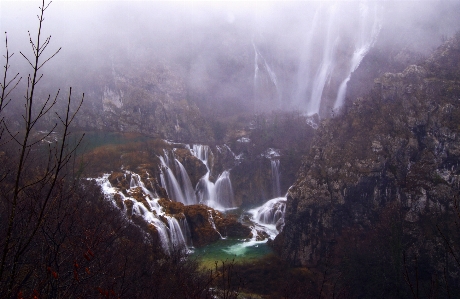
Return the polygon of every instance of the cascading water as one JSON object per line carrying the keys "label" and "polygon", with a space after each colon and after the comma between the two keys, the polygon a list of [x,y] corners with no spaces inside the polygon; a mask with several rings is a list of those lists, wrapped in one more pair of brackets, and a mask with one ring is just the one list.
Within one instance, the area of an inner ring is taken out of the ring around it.
{"label": "cascading water", "polygon": [[170,198],[176,201],[181,202],[185,204],[186,200],[181,188],[181,186],[178,182],[173,172],[166,161],[168,161],[162,158],[164,157],[160,157],[160,160],[162,164],[162,172],[160,176],[162,185],[166,190],[169,197]]}
{"label": "cascading water", "polygon": [[233,207],[234,205],[234,195],[231,183],[229,171],[224,171],[218,178],[216,181],[215,186],[216,197],[215,200],[217,201],[219,205],[226,207]]}
{"label": "cascading water", "polygon": [[175,249],[179,249],[184,247],[187,243],[183,234],[182,229],[177,219],[173,217],[168,217],[167,220],[168,221],[169,233],[170,248]]}
{"label": "cascading water", "polygon": [[230,177],[230,172],[227,170],[220,174],[215,184],[210,179],[210,174],[211,172],[209,164],[209,158],[212,154],[208,145],[193,145],[191,152],[207,166],[207,172],[199,181],[196,187],[196,192],[198,201],[216,209],[221,210],[234,207],[234,197]]}
{"label": "cascading water", "polygon": [[208,210],[208,220],[210,223],[213,229],[219,234],[222,239],[224,238],[219,231],[218,231],[216,226],[214,220],[212,213],[212,211],[210,210]]}
{"label": "cascading water", "polygon": [[[288,28],[290,35],[284,36],[274,36],[284,41],[286,45],[294,45],[289,53],[281,55],[262,56],[261,49],[268,53],[278,54],[277,44],[267,43],[265,37],[279,30],[266,25],[258,27],[252,40],[252,47],[254,51],[254,103],[256,111],[266,111],[271,108],[292,109],[298,109],[310,117],[316,114],[321,116],[329,114],[331,109],[335,110],[341,107],[345,98],[347,86],[352,74],[358,67],[362,60],[374,44],[380,31],[380,16],[383,12],[382,7],[377,2],[363,1],[350,2],[330,1],[322,2],[318,1],[308,4],[309,9],[302,20],[295,22],[296,26]],[[276,84],[278,94],[277,105],[273,105],[276,96],[268,90]],[[262,85],[266,80],[270,81],[272,85]],[[257,99],[261,93],[263,99]],[[261,76],[266,73],[266,77]]]}
{"label": "cascading water", "polygon": [[252,233],[252,238],[244,242],[240,242],[222,249],[223,251],[232,256],[243,256],[252,248],[257,247],[260,245],[267,246],[266,244],[267,240],[264,238],[268,237],[273,240],[282,229],[284,225],[284,218],[286,203],[286,197],[279,197],[270,200],[260,207],[255,208],[248,211],[249,214],[252,215],[252,221],[253,223],[251,227]]}
{"label": "cascading water", "polygon": [[[350,67],[347,77],[343,81],[340,85],[338,91],[337,98],[334,105],[334,110],[336,110],[342,106],[344,102],[346,94],[347,85],[351,77],[351,75],[358,67],[364,57],[375,42],[381,27],[378,17],[376,8],[374,9],[374,13],[372,16],[369,12],[369,7],[364,3],[360,3],[360,33],[357,41],[355,45],[355,49],[351,60]],[[370,33],[365,29],[370,27],[371,29]]]}
{"label": "cascading water", "polygon": [[324,47],[324,51],[322,61],[320,66],[315,77],[312,88],[311,97],[307,107],[307,113],[311,115],[319,113],[320,105],[322,100],[322,96],[327,80],[329,79],[335,63],[334,55],[338,42],[338,37],[336,32],[335,15],[337,10],[335,6],[330,7],[326,41]]}
{"label": "cascading water", "polygon": [[253,233],[253,237],[252,242],[258,241],[259,232],[266,234],[273,240],[279,232],[283,229],[284,225],[284,217],[286,205],[286,197],[278,197],[268,201],[263,205],[259,207],[249,210],[248,213],[252,215],[252,220],[254,224],[252,228]]}
{"label": "cascading water", "polygon": [[[160,205],[158,196],[146,187],[140,175],[125,169],[123,179],[129,181],[129,188],[123,191],[111,185],[108,174],[96,180],[102,188],[105,195],[116,205],[120,206],[120,199],[128,215],[135,215],[142,218],[156,228],[162,246],[167,253],[179,249],[186,249],[193,245],[191,241],[191,233],[184,214],[171,215],[164,213],[164,208]],[[185,168],[175,156],[174,151],[166,151],[159,159],[161,163],[160,172],[161,184],[167,191],[171,199],[190,205],[199,201],[211,207],[226,210],[234,206],[234,197],[229,170],[223,171],[217,178],[215,183],[210,181],[212,162],[214,157],[209,146],[201,145],[194,145],[188,148],[191,153],[203,162],[207,169],[207,173],[200,179],[194,192]],[[221,249],[229,254],[234,255],[244,255],[248,252],[254,252],[260,244],[263,252],[270,250],[265,244],[268,237],[273,239],[283,226],[285,198],[275,198],[264,205],[248,212],[253,215],[251,228],[254,236],[249,240],[230,240],[220,234],[214,221],[214,212],[209,208],[208,213],[208,220],[212,227],[221,237],[222,242],[229,242],[234,245]],[[280,193],[279,182],[279,151],[274,149],[268,149],[265,155],[271,161],[274,187],[274,193]],[[216,148],[220,154],[230,149],[225,146]]]}
{"label": "cascading water", "polygon": [[[154,193],[147,189],[138,174],[129,171],[125,171],[125,177],[130,176],[130,187],[126,190],[127,196],[120,190],[112,186],[109,180],[109,174],[105,174],[100,178],[94,179],[101,188],[105,196],[116,206],[115,197],[121,198],[126,210],[125,201],[129,200],[132,204],[132,213],[143,218],[145,221],[154,225],[158,232],[161,244],[166,253],[175,250],[181,250],[186,249],[191,245],[190,230],[183,214],[179,220],[170,215],[166,215],[158,203],[159,198],[155,197]],[[142,191],[144,201],[140,202],[129,195],[138,194]],[[166,220],[166,225],[159,217]]]}
{"label": "cascading water", "polygon": [[[261,101],[263,102],[268,101],[272,102],[270,108],[274,110],[280,108],[281,106],[282,95],[280,89],[277,77],[275,72],[269,65],[267,61],[257,48],[253,40],[252,44],[254,49],[254,96],[256,97],[255,101]],[[259,86],[259,73],[264,70],[269,79],[272,85],[275,89],[276,94],[275,99],[266,99],[268,98],[259,99],[259,97],[267,97],[262,95],[258,92]],[[262,69],[258,68],[260,63],[262,65]]]}
{"label": "cascading water", "polygon": [[188,205],[192,204],[196,204],[197,202],[194,189],[193,188],[189,177],[184,166],[176,159],[175,160],[176,165],[179,170],[179,179],[178,181],[181,185],[185,201],[184,204]]}
{"label": "cascading water", "polygon": [[279,166],[280,162],[279,159],[272,159],[271,162],[272,181],[273,189],[273,196],[275,197],[279,197],[281,196],[280,179]]}
{"label": "cascading water", "polygon": [[313,38],[317,28],[319,9],[316,9],[313,19],[312,23],[309,29],[304,42],[303,50],[300,55],[299,68],[297,75],[297,81],[296,92],[294,96],[292,105],[295,107],[301,105],[305,98],[308,98],[307,93],[310,87],[310,83],[311,77],[310,72],[312,55],[313,43]]}
{"label": "cascading water", "polygon": [[277,230],[281,230],[284,223],[284,217],[286,205],[286,197],[279,197],[270,200],[260,207],[250,210],[253,216],[255,222],[262,225],[266,224],[267,225],[275,225]]}
{"label": "cascading water", "polygon": [[[175,158],[170,159],[167,151],[164,155],[159,157],[162,166],[161,173],[160,177],[162,185],[166,190],[170,199],[180,202],[186,205],[194,204],[198,203],[189,177],[183,165]],[[172,170],[176,170],[176,173]]]}
{"label": "cascading water", "polygon": [[190,228],[184,214],[184,217],[179,219],[180,228],[187,243],[185,244],[189,247],[191,247],[193,246],[191,234]]}

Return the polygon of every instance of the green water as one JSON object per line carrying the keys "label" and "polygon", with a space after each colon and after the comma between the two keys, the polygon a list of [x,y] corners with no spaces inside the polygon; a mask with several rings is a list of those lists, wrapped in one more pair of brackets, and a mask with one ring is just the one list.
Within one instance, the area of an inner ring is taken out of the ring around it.
{"label": "green water", "polygon": [[[238,263],[249,263],[260,259],[272,253],[272,249],[266,244],[266,241],[248,241],[237,239],[222,239],[214,243],[200,248],[194,248],[189,257],[197,259],[204,268],[213,268],[216,261],[220,262],[225,260],[232,261],[233,260]],[[89,152],[98,147],[106,145],[121,145],[136,142],[145,142],[151,138],[137,134],[128,134],[112,132],[93,132],[86,132],[78,150],[79,155]],[[73,134],[74,139],[73,142],[76,142],[84,132],[78,132]],[[237,209],[230,212],[238,215],[242,213],[242,210]]]}
{"label": "green water", "polygon": [[266,244],[266,241],[247,241],[235,239],[222,239],[214,243],[200,248],[194,249],[190,256],[192,258],[196,258],[204,268],[213,268],[216,261],[218,262],[227,260],[230,261],[234,260],[237,263],[249,263],[260,259],[272,253],[272,249]]}
{"label": "green water", "polygon": [[77,142],[83,133],[85,134],[82,140],[78,149],[78,154],[86,153],[98,147],[106,145],[116,145],[127,144],[133,142],[139,142],[146,141],[150,138],[139,134],[111,132],[104,132],[90,131],[92,132],[77,132],[71,135],[73,138],[73,142]]}

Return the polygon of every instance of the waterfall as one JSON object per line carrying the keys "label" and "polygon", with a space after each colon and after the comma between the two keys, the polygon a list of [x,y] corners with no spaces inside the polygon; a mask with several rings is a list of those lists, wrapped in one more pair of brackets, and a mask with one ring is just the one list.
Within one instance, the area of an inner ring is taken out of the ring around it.
{"label": "waterfall", "polygon": [[210,223],[213,229],[220,235],[221,239],[225,239],[224,238],[219,231],[218,231],[214,221],[214,218],[213,218],[211,210],[208,210],[208,220]]}
{"label": "waterfall", "polygon": [[173,250],[181,249],[185,247],[187,243],[183,233],[180,225],[177,219],[173,217],[168,217],[167,219],[169,228],[168,233],[169,231],[169,238],[171,246],[170,248]]}
{"label": "waterfall", "polygon": [[196,187],[196,192],[199,204],[200,203],[202,203],[213,207],[215,206],[212,206],[215,201],[213,200],[216,198],[215,185],[209,179],[210,172],[208,171],[199,181]]}
{"label": "waterfall", "polygon": [[248,211],[253,216],[253,220],[257,226],[262,228],[266,232],[273,238],[281,231],[284,226],[284,218],[286,206],[286,197],[278,197],[268,201],[263,205],[257,208],[252,209]]}
{"label": "waterfall", "polygon": [[[271,83],[275,89],[277,97],[276,99],[276,103],[274,103],[274,107],[270,107],[273,109],[279,108],[281,105],[282,94],[281,93],[276,74],[272,68],[269,65],[267,61],[257,48],[253,40],[252,44],[255,52],[254,57],[254,95],[256,98],[261,95],[258,95],[258,82],[259,72],[261,71],[259,67],[259,63],[261,63],[266,72]],[[271,101],[274,99],[268,99]],[[255,100],[260,100],[259,98]],[[256,109],[258,108],[260,107],[256,107]]]}
{"label": "waterfall", "polygon": [[193,246],[191,234],[190,228],[184,214],[184,217],[179,219],[179,221],[180,227],[183,233],[184,239],[185,237],[186,244],[188,247],[192,247]]}
{"label": "waterfall", "polygon": [[334,59],[335,49],[338,43],[338,36],[336,32],[336,28],[335,19],[336,9],[335,5],[330,6],[328,25],[326,39],[326,43],[324,46],[324,50],[321,64],[318,70],[314,80],[310,100],[307,107],[307,111],[308,115],[319,113],[320,105],[322,100],[322,96],[324,89],[326,85],[326,81],[329,79],[335,63]]}
{"label": "waterfall", "polygon": [[273,187],[273,196],[275,197],[279,197],[281,196],[280,179],[279,167],[280,161],[277,159],[272,159],[271,162],[272,185]]}
{"label": "waterfall", "polygon": [[319,10],[320,9],[316,9],[315,12],[312,23],[308,31],[302,50],[300,57],[299,68],[297,75],[297,88],[294,99],[293,107],[299,106],[303,99],[307,97],[307,93],[310,86],[311,74],[310,76],[311,61],[312,57],[313,39],[315,33],[317,29]]}
{"label": "waterfall", "polygon": [[142,180],[139,174],[133,173],[135,172],[126,171],[125,174],[125,178],[127,174],[131,176],[130,183],[130,189],[138,187],[141,188],[142,191],[152,199],[157,197],[156,194],[155,194],[148,189],[142,181]]}
{"label": "waterfall", "polygon": [[231,183],[229,171],[224,171],[218,178],[216,181],[215,186],[215,190],[216,196],[215,200],[217,201],[219,205],[226,207],[233,207],[234,205],[234,195]]}
{"label": "waterfall", "polygon": [[[194,204],[198,203],[189,177],[183,165],[175,158],[170,159],[167,151],[164,155],[159,157],[162,166],[161,170],[160,178],[162,186],[165,188],[170,199],[180,202],[186,205]],[[171,170],[176,169],[176,173]]]}
{"label": "waterfall", "polygon": [[[178,221],[175,217],[164,213],[161,206],[158,203],[159,198],[156,197],[153,192],[149,191],[145,186],[139,174],[125,170],[125,178],[130,176],[130,187],[126,191],[127,195],[117,188],[112,186],[109,180],[109,174],[104,174],[102,177],[94,179],[101,188],[104,195],[108,199],[116,206],[115,198],[118,197],[122,199],[124,206],[126,206],[124,201],[129,200],[132,202],[132,214],[143,218],[146,222],[154,225],[158,233],[161,245],[165,252],[170,253],[174,250],[180,250],[187,249],[191,244],[191,236],[187,221],[182,214]],[[130,194],[138,193],[139,189],[142,191],[144,200],[142,203],[138,201]],[[160,218],[165,219],[166,225]]]}
{"label": "waterfall", "polygon": [[[254,89],[257,85],[257,81],[259,69],[258,64],[258,52],[255,46],[254,41],[252,43],[254,50],[255,53],[254,54],[255,58],[254,56]],[[254,92],[255,94],[255,89]]]}
{"label": "waterfall", "polygon": [[280,219],[284,218],[286,203],[286,197],[280,197],[269,200],[265,204],[258,208],[254,209],[254,219],[258,222],[266,224],[276,224]]}
{"label": "waterfall", "polygon": [[191,152],[207,166],[207,172],[199,181],[195,189],[198,201],[211,207],[220,210],[234,207],[234,202],[233,189],[232,189],[230,177],[230,173],[227,169],[221,173],[215,183],[209,180],[211,171],[208,160],[212,153],[208,145],[193,145]]}
{"label": "waterfall", "polygon": [[[349,70],[348,71],[348,75],[342,82],[339,87],[337,97],[334,106],[334,110],[336,110],[342,106],[344,102],[346,94],[347,85],[351,77],[351,74],[356,70],[367,53],[376,41],[379,32],[381,27],[377,14],[377,9],[374,10],[374,15],[371,16],[369,13],[369,7],[364,3],[360,3],[360,32],[357,43],[355,45],[355,49],[352,56]],[[366,32],[366,28],[369,26],[369,22],[372,22],[371,28],[372,28],[370,32]]]}
{"label": "waterfall", "polygon": [[[346,93],[347,85],[353,73],[375,43],[382,23],[381,16],[385,12],[379,2],[368,1],[314,1],[307,5],[308,9],[303,13],[304,17],[285,25],[290,27],[280,27],[284,32],[277,28],[278,20],[274,19],[272,25],[266,20],[257,28],[250,45],[254,54],[254,98],[255,106],[264,109],[274,108],[299,109],[309,116],[317,114],[321,116],[331,109],[337,109],[342,106]],[[276,43],[269,43],[266,37],[278,38]],[[282,49],[287,51],[280,52],[279,44],[283,45]],[[269,53],[274,55],[263,55]]]}
{"label": "waterfall", "polygon": [[209,146],[205,145],[194,144],[192,147],[192,153],[205,164],[208,169],[209,169],[209,166],[208,161],[210,149]]}
{"label": "waterfall", "polygon": [[186,200],[181,188],[181,186],[178,182],[173,172],[169,166],[167,164],[164,158],[160,156],[160,160],[162,164],[162,172],[160,176],[162,186],[165,188],[170,199],[186,204]]}
{"label": "waterfall", "polygon": [[175,162],[179,171],[179,181],[183,191],[184,199],[185,200],[184,204],[188,205],[192,204],[196,204],[197,202],[194,190],[187,172],[186,171],[184,166],[176,159],[175,158]]}

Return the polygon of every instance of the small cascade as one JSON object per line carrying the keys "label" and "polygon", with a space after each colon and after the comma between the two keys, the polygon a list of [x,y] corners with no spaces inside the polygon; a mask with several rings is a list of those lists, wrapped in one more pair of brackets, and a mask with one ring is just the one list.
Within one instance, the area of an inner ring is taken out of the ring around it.
{"label": "small cascade", "polygon": [[254,41],[252,43],[253,45],[255,58],[254,56],[254,87],[257,86],[258,75],[259,71],[258,62],[259,58],[258,57],[258,52],[255,46]]}
{"label": "small cascade", "polygon": [[134,188],[134,187],[138,186],[138,181],[136,176],[132,175],[130,181],[130,188]]}
{"label": "small cascade", "polygon": [[279,197],[270,200],[260,207],[249,210],[248,213],[252,215],[253,226],[251,226],[252,238],[243,242],[238,243],[223,249],[223,251],[234,256],[244,256],[250,247],[256,247],[267,242],[267,237],[273,240],[283,228],[284,224],[284,218],[286,203],[286,197]]}
{"label": "small cascade", "polygon": [[229,171],[224,171],[218,178],[216,181],[215,186],[215,190],[216,196],[215,200],[219,205],[224,206],[228,206],[233,207],[234,203],[234,195],[231,183]]}
{"label": "small cascade", "polygon": [[221,239],[225,239],[224,238],[219,231],[218,231],[214,221],[214,218],[213,218],[211,210],[208,210],[208,219],[213,229],[220,235]]}
{"label": "small cascade", "polygon": [[191,152],[207,166],[207,172],[199,181],[195,189],[198,201],[218,210],[222,210],[228,208],[232,208],[234,205],[234,197],[230,177],[230,173],[227,169],[221,173],[214,184],[210,179],[210,174],[211,172],[209,164],[209,158],[212,153],[208,145],[193,145]]}
{"label": "small cascade", "polygon": [[181,249],[188,244],[187,243],[183,233],[182,229],[177,219],[173,217],[168,217],[167,219],[168,223],[169,231],[168,229],[169,234],[170,248],[173,250]]}
{"label": "small cascade", "polygon": [[183,193],[185,202],[183,203],[187,205],[196,204],[197,202],[194,190],[187,172],[186,171],[185,167],[176,159],[175,160],[176,165],[179,170],[179,178],[178,182],[179,182],[182,188]]}
{"label": "small cascade", "polygon": [[191,234],[190,228],[184,214],[184,217],[179,219],[179,224],[187,245],[189,247],[193,247],[192,239]]}
{"label": "small cascade", "polygon": [[166,162],[167,160],[160,156],[160,160],[162,164],[162,172],[160,176],[162,185],[166,190],[169,197],[174,200],[179,202],[186,203],[186,200],[181,188],[181,186],[178,182],[173,172]]}
{"label": "small cascade", "polygon": [[210,155],[209,154],[211,150],[210,150],[209,146],[206,145],[194,144],[191,150],[192,150],[192,153],[205,164],[208,169],[209,169],[209,167],[208,160]]}
{"label": "small cascade", "polygon": [[255,227],[266,232],[272,239],[281,231],[284,226],[284,218],[286,206],[286,197],[278,197],[268,201],[263,205],[257,208],[252,209],[248,211],[252,216],[255,223]]}
{"label": "small cascade", "polygon": [[[215,183],[210,180],[211,171],[210,167],[212,154],[210,147],[206,145],[198,145],[196,144],[191,147],[189,146],[185,147],[206,166],[207,172],[198,182],[194,190],[189,176],[184,166],[174,156],[174,150],[172,153],[165,151],[163,156],[159,157],[161,164],[161,172],[160,176],[161,184],[165,189],[170,199],[180,202],[187,205],[202,203],[216,209],[221,210],[234,207],[234,197],[230,177],[230,173],[227,169],[220,174]],[[218,147],[218,150],[229,150],[234,155],[228,147],[229,146]]]}
{"label": "small cascade", "polygon": [[280,163],[279,159],[272,159],[271,162],[272,183],[273,185],[273,196],[275,197],[279,197],[281,196],[280,179],[279,165]]}
{"label": "small cascade", "polygon": [[260,207],[255,210],[254,214],[254,219],[258,222],[266,224],[276,224],[279,220],[284,218],[285,211],[286,205],[286,197],[279,197],[270,200]]}
{"label": "small cascade", "polygon": [[186,205],[195,204],[197,203],[195,192],[193,188],[189,177],[184,167],[177,159],[173,158],[171,159],[167,151],[165,151],[164,156],[159,157],[162,166],[161,171],[160,177],[162,186],[166,189],[168,195],[171,199],[182,203]]}
{"label": "small cascade", "polygon": [[[125,178],[130,177],[130,187],[126,190],[127,196],[117,188],[112,186],[109,180],[110,174],[105,174],[100,178],[94,179],[101,188],[106,198],[110,200],[117,207],[116,197],[121,198],[126,212],[126,206],[125,201],[128,200],[132,202],[132,214],[142,217],[146,222],[154,225],[157,231],[162,246],[165,252],[169,253],[173,250],[180,250],[187,249],[191,244],[191,237],[189,228],[186,220],[183,216],[178,220],[173,216],[167,215],[163,212],[162,208],[158,203],[159,198],[152,192],[146,188],[139,174],[125,170]],[[140,202],[134,197],[129,196],[132,194],[139,194],[140,189],[143,195],[144,201]]]}
{"label": "small cascade", "polygon": [[215,184],[209,180],[209,174],[210,176],[209,170],[199,181],[196,187],[196,193],[198,200],[199,203],[201,203],[205,204],[214,208],[216,205],[215,201],[216,195],[215,188]]}

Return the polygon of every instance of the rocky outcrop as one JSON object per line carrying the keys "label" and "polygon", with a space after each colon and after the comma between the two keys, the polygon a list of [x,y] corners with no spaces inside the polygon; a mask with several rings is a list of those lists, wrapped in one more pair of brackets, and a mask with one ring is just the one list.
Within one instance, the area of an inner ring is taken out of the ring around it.
{"label": "rocky outcrop", "polygon": [[186,206],[181,203],[171,201],[163,198],[158,202],[164,208],[166,213],[170,215],[184,215],[187,220],[190,230],[193,246],[200,247],[215,242],[223,237],[238,238],[249,238],[251,232],[250,228],[241,224],[235,216],[231,215],[226,215],[205,205],[192,205]]}
{"label": "rocky outcrop", "polygon": [[[312,125],[311,119],[297,112],[276,112],[269,114],[262,114],[254,115],[248,122],[248,127],[233,132],[233,137],[229,144],[237,155],[237,165],[232,168],[232,184],[234,189],[236,201],[245,206],[251,206],[260,205],[272,198],[285,195],[287,190],[295,180],[297,172],[301,162],[301,157],[307,153],[311,145],[315,130]],[[278,160],[278,175],[271,165],[274,160]],[[277,184],[274,180],[277,175],[279,180],[279,190],[273,187]]]}
{"label": "rocky outcrop", "polygon": [[326,255],[326,251],[341,238],[343,231],[353,227],[358,231],[371,231],[378,220],[383,208],[392,203],[397,203],[401,210],[406,228],[404,232],[420,248],[430,249],[436,242],[423,233],[424,227],[422,219],[425,215],[439,215],[449,213],[459,192],[460,174],[460,125],[460,33],[436,50],[424,64],[408,66],[402,73],[386,74],[376,80],[372,92],[344,108],[343,114],[323,122],[319,128],[310,152],[304,159],[295,184],[289,189],[284,228],[273,244],[281,257],[296,265],[315,266]]}
{"label": "rocky outcrop", "polygon": [[174,154],[176,158],[185,168],[193,186],[196,186],[201,177],[205,175],[207,171],[205,164],[191,153],[189,149],[183,148],[178,148],[174,150]]}
{"label": "rocky outcrop", "polygon": [[88,92],[82,108],[76,119],[78,127],[88,130],[99,130],[121,132],[136,132],[149,136],[185,142],[195,141],[208,142],[213,140],[212,130],[202,116],[197,106],[187,100],[186,84],[179,68],[170,63],[160,62],[149,65],[133,61],[129,67],[112,63],[112,72],[96,77],[90,86],[93,92]]}

